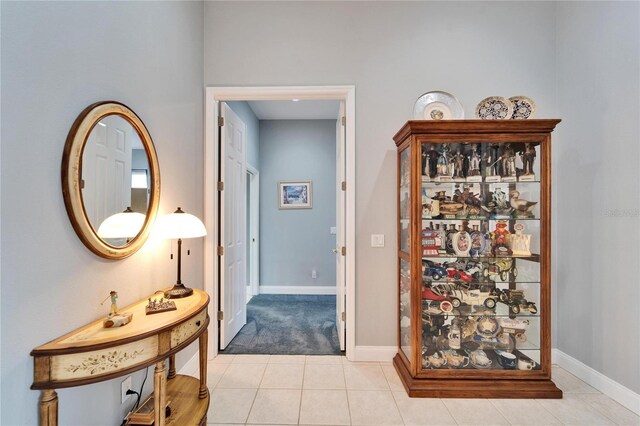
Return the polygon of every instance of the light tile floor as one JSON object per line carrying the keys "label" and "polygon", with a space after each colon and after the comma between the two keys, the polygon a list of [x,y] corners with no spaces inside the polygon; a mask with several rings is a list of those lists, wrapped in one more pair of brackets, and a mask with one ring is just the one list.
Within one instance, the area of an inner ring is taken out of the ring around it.
{"label": "light tile floor", "polygon": [[353,363],[340,356],[221,355],[208,363],[208,383],[211,393],[211,402],[208,414],[208,425],[375,425],[605,425],[640,425],[640,417],[559,367],[553,365],[553,380],[564,393],[563,400],[515,400],[408,398],[392,364],[375,362]]}

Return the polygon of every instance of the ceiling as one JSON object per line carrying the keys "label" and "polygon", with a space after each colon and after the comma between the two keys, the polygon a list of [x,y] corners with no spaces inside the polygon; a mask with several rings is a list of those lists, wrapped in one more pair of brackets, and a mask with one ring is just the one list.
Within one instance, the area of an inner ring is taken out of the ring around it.
{"label": "ceiling", "polygon": [[309,119],[337,119],[339,112],[339,101],[335,100],[301,100],[296,102],[289,100],[279,101],[248,101],[249,105],[259,120]]}

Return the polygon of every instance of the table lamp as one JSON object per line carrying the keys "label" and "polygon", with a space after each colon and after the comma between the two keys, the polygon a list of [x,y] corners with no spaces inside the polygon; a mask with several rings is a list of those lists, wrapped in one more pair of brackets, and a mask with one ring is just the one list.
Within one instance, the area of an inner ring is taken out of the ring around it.
{"label": "table lamp", "polygon": [[135,212],[128,206],[125,211],[110,216],[101,223],[98,229],[98,236],[103,239],[108,239],[125,238],[129,239],[134,237],[139,233],[143,226],[146,218],[146,216],[140,213]]}
{"label": "table lamp", "polygon": [[193,289],[186,287],[181,280],[181,247],[183,238],[195,238],[205,236],[207,232],[203,223],[196,216],[186,213],[179,207],[176,211],[161,218],[159,221],[160,232],[165,239],[178,239],[177,281],[173,288],[163,293],[167,299],[172,299],[186,297],[193,294]]}

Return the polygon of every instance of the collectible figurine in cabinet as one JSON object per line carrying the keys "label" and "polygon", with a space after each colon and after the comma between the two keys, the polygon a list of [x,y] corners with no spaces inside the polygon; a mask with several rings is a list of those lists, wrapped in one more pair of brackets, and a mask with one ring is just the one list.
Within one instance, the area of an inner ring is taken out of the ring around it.
{"label": "collectible figurine in cabinet", "polygon": [[515,158],[515,153],[510,143],[505,143],[503,151],[501,158],[502,174],[502,181],[507,181],[512,182],[516,181],[517,172],[516,171]]}
{"label": "collectible figurine in cabinet", "polygon": [[488,278],[494,276],[499,276],[502,281],[506,281],[510,272],[514,278],[517,277],[518,273],[517,267],[515,265],[514,259],[510,258],[505,258],[489,263],[483,270],[483,277]]}
{"label": "collectible figurine in cabinet", "polygon": [[512,314],[516,315],[525,310],[534,315],[538,312],[538,310],[534,302],[529,302],[524,296],[524,290],[500,289],[496,289],[496,293],[499,301],[509,306],[509,310]]}
{"label": "collectible figurine in cabinet", "polygon": [[459,179],[464,179],[465,175],[464,165],[465,161],[465,155],[462,153],[461,148],[458,148],[455,155],[453,155],[453,177]]}
{"label": "collectible figurine in cabinet", "polygon": [[482,158],[478,150],[478,144],[471,144],[471,152],[468,158],[469,164],[469,168],[467,178],[467,182],[481,182],[482,180],[480,166]]}
{"label": "collectible figurine in cabinet", "polygon": [[442,243],[440,239],[439,233],[434,230],[426,230],[426,229],[422,231],[422,257],[431,256],[439,256],[439,249]]}
{"label": "collectible figurine in cabinet", "polygon": [[508,228],[508,222],[505,220],[498,220],[496,224],[496,229],[491,233],[492,241],[492,254],[495,256],[508,256],[512,255],[512,251],[509,247],[510,236],[511,234]]}
{"label": "collectible figurine in cabinet", "polygon": [[447,145],[443,145],[439,156],[437,162],[437,170],[436,181],[442,182],[451,180],[451,157],[449,153],[449,148]]}
{"label": "collectible figurine in cabinet", "polygon": [[493,219],[507,219],[511,217],[512,207],[508,204],[506,195],[501,188],[496,188],[490,195],[490,200],[486,206],[482,206],[482,209],[491,214]]}
{"label": "collectible figurine in cabinet", "polygon": [[485,153],[484,161],[485,165],[485,178],[486,182],[501,182],[500,163],[501,158],[500,155],[500,148],[499,144],[491,144],[489,149],[489,153]]}
{"label": "collectible figurine in cabinet", "polygon": [[531,240],[532,235],[523,233],[525,229],[525,225],[521,223],[516,223],[514,226],[515,234],[510,235],[510,247],[514,255],[519,256],[530,256],[531,254],[530,248]]}
{"label": "collectible figurine in cabinet", "polygon": [[513,209],[515,216],[519,218],[534,218],[533,210],[537,202],[533,202],[522,199],[520,199],[520,194],[518,190],[513,190],[509,192],[510,198],[510,204]]}
{"label": "collectible figurine in cabinet", "polygon": [[536,156],[535,146],[534,148],[531,143],[524,143],[524,150],[520,154],[521,160],[523,164],[523,172],[519,179],[521,181],[535,181],[535,176],[533,170],[534,163]]}
{"label": "collectible figurine in cabinet", "polygon": [[434,178],[436,176],[438,159],[439,155],[436,149],[435,145],[431,144],[428,151],[427,156],[427,162],[429,174],[427,175],[431,178]]}

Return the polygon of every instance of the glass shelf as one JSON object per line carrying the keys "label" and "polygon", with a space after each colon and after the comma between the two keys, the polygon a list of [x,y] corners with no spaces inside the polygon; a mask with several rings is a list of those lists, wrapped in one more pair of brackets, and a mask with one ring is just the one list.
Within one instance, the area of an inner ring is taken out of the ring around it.
{"label": "glass shelf", "polygon": [[[472,351],[458,350],[449,349],[423,354],[422,369],[445,370],[498,370],[513,371],[518,370],[518,361],[522,359],[521,364],[529,364],[532,368],[527,370],[541,370],[541,365],[536,360],[532,359],[531,354],[526,354],[518,349],[511,352],[515,357],[515,362],[514,367],[506,368],[501,365],[499,358],[499,352],[492,350],[484,350],[485,355],[491,362],[485,366],[481,366],[476,363],[472,363],[469,359]],[[448,363],[440,367],[431,366],[430,357],[433,361],[435,352],[439,353],[436,358],[446,358]],[[460,365],[454,367],[450,364],[452,360]]]}
{"label": "glass shelf", "polygon": [[460,222],[481,221],[485,222],[492,221],[504,220],[511,221],[538,221],[542,220],[538,217],[528,218],[513,217],[507,218],[495,218],[487,217],[483,218],[477,217],[458,217],[454,218],[438,217],[421,217],[422,221],[427,221],[450,222]]}
{"label": "glass shelf", "polygon": [[529,255],[493,256],[481,256],[477,257],[465,256],[460,256],[453,254],[443,254],[436,256],[423,256],[421,260],[428,260],[448,258],[467,259],[482,261],[497,261],[501,259],[518,259],[527,260],[535,262],[540,262],[540,254],[533,254]]}
{"label": "glass shelf", "polygon": [[[424,176],[423,174],[422,185],[424,188],[428,185],[432,185],[436,186],[454,184],[483,184],[487,185],[502,184],[514,184],[518,185],[527,184],[540,184],[541,182],[539,179],[533,180],[502,181],[496,181],[498,182],[484,180],[480,181],[470,181],[458,179],[453,179],[448,181],[440,182],[433,180],[435,179],[428,180],[424,180]],[[485,179],[485,177],[482,178]]]}

